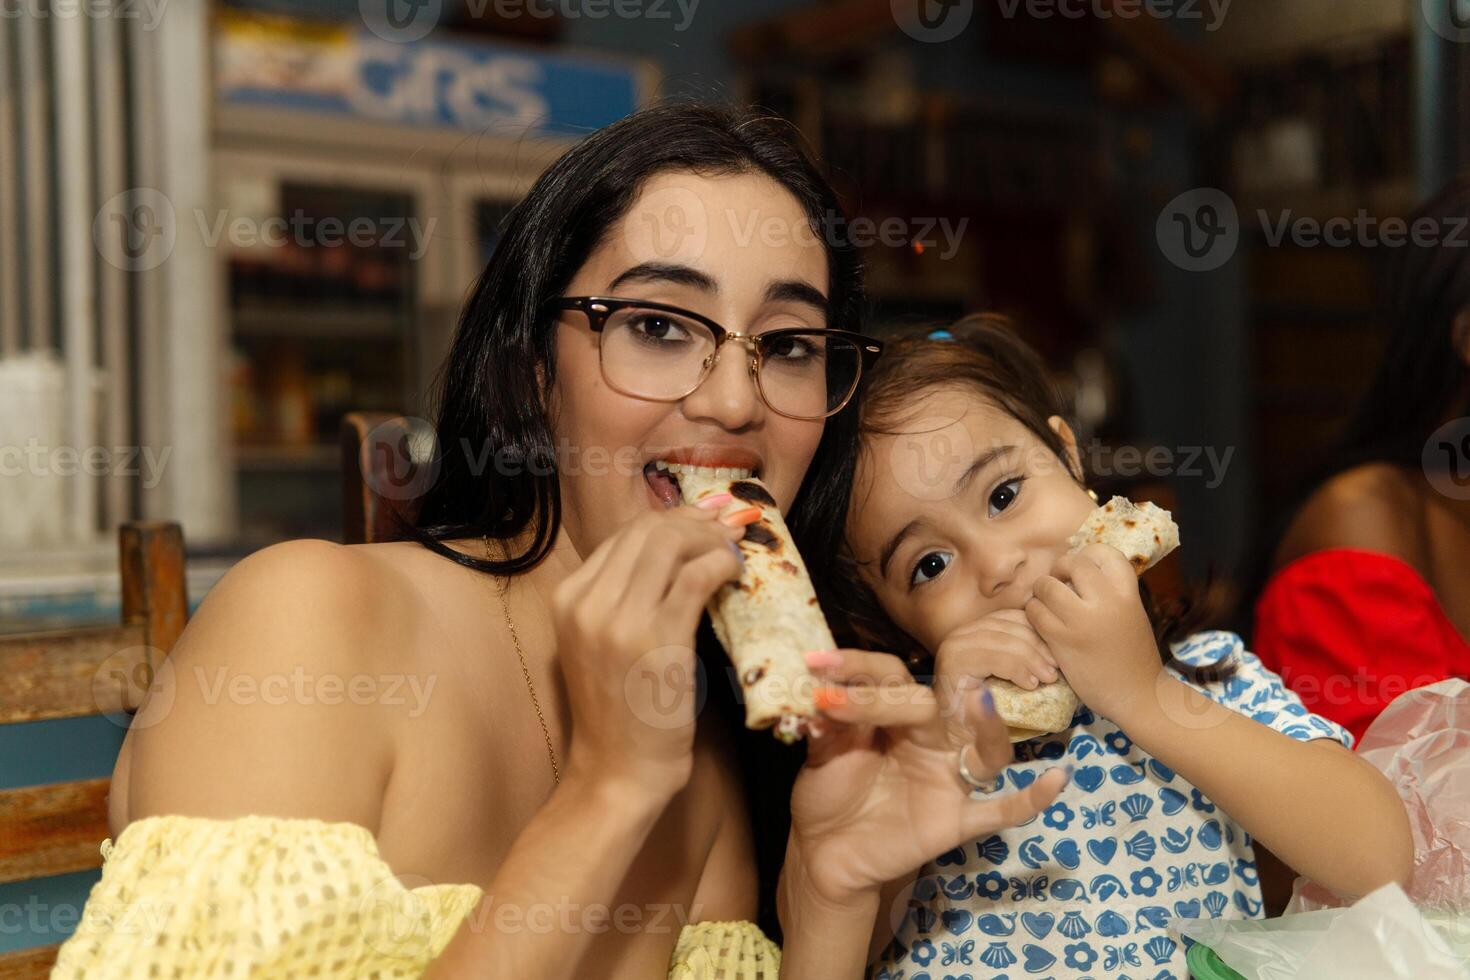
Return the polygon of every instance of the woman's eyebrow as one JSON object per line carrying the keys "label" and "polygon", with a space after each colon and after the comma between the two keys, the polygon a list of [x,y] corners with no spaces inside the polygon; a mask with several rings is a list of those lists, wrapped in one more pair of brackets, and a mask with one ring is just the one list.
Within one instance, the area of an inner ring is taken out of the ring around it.
{"label": "woman's eyebrow", "polygon": [[615,292],[620,285],[632,282],[643,282],[648,283],[659,282],[692,287],[711,294],[717,293],[720,289],[715,279],[705,273],[690,266],[675,263],[645,262],[629,268],[612,280],[608,287],[608,292]]}
{"label": "woman's eyebrow", "polygon": [[828,299],[823,293],[810,283],[804,280],[780,280],[769,284],[765,292],[765,301],[769,303],[784,302],[797,302],[812,306],[825,312],[828,307]]}

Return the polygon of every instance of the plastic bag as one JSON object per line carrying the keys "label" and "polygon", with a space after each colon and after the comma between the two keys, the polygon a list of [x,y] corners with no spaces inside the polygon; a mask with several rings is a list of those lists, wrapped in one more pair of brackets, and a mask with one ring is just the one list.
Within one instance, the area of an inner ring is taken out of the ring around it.
{"label": "plastic bag", "polygon": [[1223,962],[1249,980],[1465,980],[1470,974],[1466,961],[1455,951],[1439,927],[1430,925],[1397,884],[1389,884],[1369,894],[1350,908],[1333,908],[1263,920],[1176,920],[1171,929],[1176,935],[1209,946]]}
{"label": "plastic bag", "polygon": [[[1357,754],[1383,772],[1398,790],[1409,815],[1414,840],[1415,869],[1407,890],[1409,900],[1436,920],[1470,917],[1470,683],[1459,679],[1448,679],[1404,693],[1389,704],[1371,724],[1357,746]],[[1299,877],[1286,910],[1287,914],[1342,906],[1343,902],[1326,889]]]}

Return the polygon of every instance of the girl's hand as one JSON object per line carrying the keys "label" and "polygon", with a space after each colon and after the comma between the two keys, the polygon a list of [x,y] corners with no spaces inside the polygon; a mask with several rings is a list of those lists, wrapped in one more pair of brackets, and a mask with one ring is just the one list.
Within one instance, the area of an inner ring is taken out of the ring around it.
{"label": "girl's hand", "polygon": [[721,520],[715,515],[728,496],[708,500],[714,508],[681,507],[642,516],[603,542],[581,566],[556,587],[551,604],[559,657],[566,683],[572,719],[568,777],[637,787],[637,796],[662,805],[685,785],[691,772],[696,710],[695,633],[704,605],[720,585],[739,576],[742,562],[732,544],[744,533],[739,511]]}
{"label": "girl's hand", "polygon": [[1026,616],[1056,658],[1062,672],[1083,703],[1121,725],[1136,706],[1154,697],[1162,665],[1155,636],[1141,599],[1136,573],[1122,553],[1109,545],[1094,544],[1058,560],[1049,575],[1036,580],[1033,597],[1025,606]]}
{"label": "girl's hand", "polygon": [[977,687],[987,677],[999,677],[1029,691],[1059,678],[1057,661],[1020,608],[996,611],[955,629],[940,641],[934,658],[935,688],[940,691],[942,707],[945,695]]}
{"label": "girl's hand", "polygon": [[[840,904],[873,894],[886,883],[905,876],[951,848],[1028,820],[1051,803],[1068,779],[1064,772],[1047,773],[1023,790],[971,796],[958,773],[956,753],[932,689],[915,682],[900,659],[889,654],[844,650],[808,655],[809,664],[821,680],[839,685],[819,689],[817,701],[829,730],[808,742],[808,754],[792,792],[792,848],[801,855],[800,879],[821,901]],[[1015,758],[1005,728],[983,690],[972,690],[960,702],[974,734],[963,750],[971,774],[988,780]]]}

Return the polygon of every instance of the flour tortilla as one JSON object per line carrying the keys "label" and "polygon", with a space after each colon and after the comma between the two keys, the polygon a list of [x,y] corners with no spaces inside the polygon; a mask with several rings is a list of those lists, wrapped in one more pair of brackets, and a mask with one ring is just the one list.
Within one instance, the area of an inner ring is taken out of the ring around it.
{"label": "flour tortilla", "polygon": [[[1168,512],[1149,502],[1136,504],[1121,496],[1116,496],[1092,512],[1068,542],[1070,554],[1096,543],[1107,544],[1121,551],[1140,575],[1179,546],[1178,529]],[[1061,731],[1068,727],[1081,701],[1064,678],[1029,691],[1003,679],[993,678],[987,681],[999,715],[1007,724],[1011,741],[1017,742]]]}
{"label": "flour tortilla", "polygon": [[725,510],[759,507],[762,516],[746,527],[744,537],[738,544],[745,560],[740,580],[722,585],[707,605],[714,632],[732,660],[744,695],[747,728],[775,728],[775,736],[788,744],[807,734],[821,735],[813,695],[818,683],[805,664],[804,651],[835,649],[836,643],[819,606],[809,575],[774,499],[758,478],[732,479],[685,471],[676,476],[683,502],[689,505],[714,494],[728,492],[735,498]]}

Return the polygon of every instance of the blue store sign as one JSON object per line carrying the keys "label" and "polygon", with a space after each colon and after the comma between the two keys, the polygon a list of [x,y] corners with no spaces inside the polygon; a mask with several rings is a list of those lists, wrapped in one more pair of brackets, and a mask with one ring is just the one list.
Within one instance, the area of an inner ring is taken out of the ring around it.
{"label": "blue store sign", "polygon": [[578,135],[613,122],[635,110],[639,103],[640,63],[545,53],[511,45],[425,38],[408,44],[386,40],[362,26],[314,23],[268,15],[226,10],[218,17],[215,56],[217,97],[228,103],[277,106],[381,121],[507,135]]}

